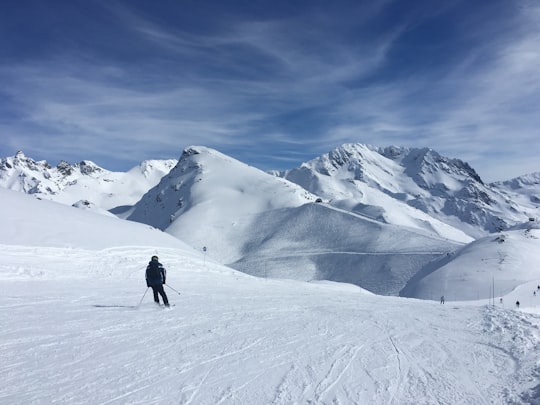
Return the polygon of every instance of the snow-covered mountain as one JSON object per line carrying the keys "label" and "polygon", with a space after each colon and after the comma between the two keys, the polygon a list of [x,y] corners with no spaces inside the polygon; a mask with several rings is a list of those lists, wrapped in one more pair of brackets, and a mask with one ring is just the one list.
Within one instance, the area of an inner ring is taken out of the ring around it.
{"label": "snow-covered mountain", "polygon": [[54,169],[45,162],[36,162],[20,152],[14,157],[2,159],[0,166],[0,182],[2,186],[107,215],[112,214],[156,227],[184,241],[200,251],[204,248],[209,257],[247,273],[265,277],[291,278],[299,280],[329,280],[353,283],[380,294],[397,294],[406,286],[412,291],[410,280],[425,274],[432,261],[446,256],[490,230],[501,230],[536,217],[538,196],[538,176],[534,174],[507,182],[485,185],[469,165],[459,160],[444,158],[431,149],[380,148],[359,144],[347,144],[289,171],[278,173],[265,173],[210,148],[195,146],[187,148],[178,161],[147,161],[125,173],[109,172],[88,161],[73,165],[62,162]]}
{"label": "snow-covered mountain", "polygon": [[112,172],[102,168],[90,161],[86,160],[76,164],[71,164],[63,161],[54,167],[50,165],[45,161],[35,161],[20,151],[14,156],[0,159],[0,187],[31,194],[37,197],[71,205],[81,201],[86,201],[104,210],[116,209],[117,212],[122,212],[126,207],[134,204],[170,170],[176,164],[177,160],[148,160],[126,172]]}
{"label": "snow-covered mountain", "polygon": [[86,210],[82,210],[52,201],[38,199],[10,190],[0,188],[0,197],[3,209],[0,213],[1,223],[5,232],[0,233],[0,244],[10,245],[48,247],[72,249],[105,249],[111,246],[137,246],[169,248],[177,248],[186,250],[193,250],[183,242],[157,229],[150,226],[120,219],[114,216],[110,217]]}
{"label": "snow-covered mountain", "polygon": [[492,183],[491,186],[496,188],[498,190],[505,196],[507,201],[511,201],[523,208],[529,214],[529,218],[535,219],[537,222],[540,218],[540,172],[533,173],[518,177],[510,180]]}
{"label": "snow-covered mountain", "polygon": [[[462,241],[467,240],[457,229],[475,238],[504,229],[538,216],[540,196],[540,173],[534,173],[510,180],[486,185],[468,164],[458,159],[449,159],[430,149],[415,149],[400,147],[380,148],[362,144],[345,144],[294,169],[271,173],[297,184],[336,207],[357,213],[382,222],[424,230],[440,236]],[[71,205],[83,201],[86,208],[109,210],[123,218],[129,215],[128,209],[174,167],[176,160],[148,160],[126,173],[108,171],[87,160],[74,165],[62,161],[54,168],[44,161],[37,162],[18,151],[16,156],[0,159],[0,186]]]}
{"label": "snow-covered mountain", "polygon": [[438,257],[454,250],[471,238],[441,223],[439,229],[447,237],[431,232],[385,223],[322,203],[316,203],[318,197],[295,184],[246,165],[214,150],[204,147],[190,147],[184,151],[177,166],[138,202],[128,219],[149,224],[163,230],[200,249],[204,247],[212,258],[247,273],[265,277],[287,278],[301,280],[328,280],[354,283],[379,294],[396,294],[422,266]]}
{"label": "snow-covered mountain", "polygon": [[174,235],[199,248],[206,246],[211,250],[213,256],[225,263],[237,260],[243,256],[244,241],[250,237],[245,233],[257,226],[256,219],[260,214],[277,209],[297,207],[307,203],[315,201],[317,197],[289,181],[272,176],[260,170],[245,164],[212,149],[200,146],[193,146],[186,149],[182,154],[177,165],[153,188],[137,203],[128,219],[149,224]]}
{"label": "snow-covered mountain", "polygon": [[538,265],[540,261],[540,225],[535,221],[529,221],[506,231],[481,238],[465,246],[453,253],[428,264],[410,279],[399,295],[425,299],[435,299],[442,294],[451,300],[474,300],[491,296],[499,297],[511,295],[514,299],[519,299],[523,302],[537,298],[533,294],[536,290],[540,276]]}
{"label": "snow-covered mountain", "polygon": [[[538,208],[528,204],[522,205],[499,188],[500,184],[486,185],[468,164],[458,159],[449,159],[428,148],[421,149],[398,147],[380,148],[362,144],[345,144],[292,170],[274,173],[295,183],[331,202],[333,205],[371,216],[389,223],[397,223],[398,218],[407,218],[407,225],[431,227],[432,217],[459,229],[474,237],[478,237],[504,229],[527,220],[538,212]],[[540,190],[537,183],[528,190],[531,200],[538,201]],[[519,194],[514,187],[514,195]],[[404,206],[415,208],[410,210]]]}
{"label": "snow-covered mountain", "polygon": [[[490,288],[482,278],[465,275],[463,283],[448,283],[446,306],[432,301],[373,295],[351,284],[262,279],[248,276],[221,265],[169,235],[146,225],[105,216],[0,188],[0,281],[0,353],[2,373],[1,404],[101,403],[164,404],[453,404],[538,404],[540,400],[538,349],[540,342],[540,288],[536,298],[532,293],[540,278],[537,268],[522,266],[518,278],[521,284],[488,307],[488,299],[465,302],[452,301],[466,282],[488,295]],[[528,246],[533,250],[520,252],[523,257],[539,251],[535,242],[538,229],[508,231],[504,242],[485,240],[458,255],[460,271],[477,269],[480,260],[498,256],[502,246],[512,248]],[[146,262],[156,253],[167,269],[166,291],[173,306],[169,311],[155,305],[143,279]],[[509,255],[495,266],[500,280],[513,278],[517,263]],[[406,245],[410,234],[396,233],[392,239],[373,240],[373,246]],[[228,186],[214,191],[214,198],[220,202],[230,198]],[[310,203],[289,208],[293,210],[324,209],[322,205]],[[281,246],[268,244],[268,255],[280,255]],[[386,255],[373,256],[373,260],[388,261]],[[517,299],[522,303],[518,310],[514,304]],[[480,247],[480,255],[471,254]]]}

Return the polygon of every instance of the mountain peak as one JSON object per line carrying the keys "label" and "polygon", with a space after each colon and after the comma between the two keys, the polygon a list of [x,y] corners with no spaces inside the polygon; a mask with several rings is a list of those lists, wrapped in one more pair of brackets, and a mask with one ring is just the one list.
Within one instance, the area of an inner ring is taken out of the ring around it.
{"label": "mountain peak", "polygon": [[71,164],[64,160],[62,160],[57,164],[56,168],[62,175],[67,176],[71,175],[73,171],[74,167]]}
{"label": "mountain peak", "polygon": [[184,149],[181,156],[180,161],[198,156],[202,157],[203,156],[207,156],[211,158],[223,160],[231,162],[233,161],[239,164],[245,165],[244,163],[235,159],[231,158],[231,157],[220,152],[212,148],[204,146],[196,146],[192,145]]}
{"label": "mountain peak", "polygon": [[121,206],[128,206],[134,204],[148,189],[152,187],[176,164],[176,160],[164,161],[154,161],[143,170],[135,170],[125,173],[121,172],[117,173],[106,170],[89,160],[84,160],[74,165],[62,159],[55,167],[51,167],[46,161],[35,162],[32,158],[25,156],[22,151],[18,151],[15,156],[0,159],[0,187],[35,195],[70,205],[79,200],[86,200],[106,210]]}
{"label": "mountain peak", "polygon": [[[228,245],[242,229],[248,229],[257,216],[268,211],[298,206],[315,201],[316,197],[297,185],[271,175],[210,148],[197,146],[192,146],[185,149],[177,165],[152,189],[138,202],[128,219],[149,224],[195,245],[211,238],[216,239],[213,250],[222,252],[218,255],[232,260],[239,257],[239,252]],[[215,224],[219,224],[219,238],[216,233]]]}
{"label": "mountain peak", "polygon": [[[336,200],[348,207],[363,207],[364,212],[368,206],[377,206],[383,213],[379,215],[385,218],[393,216],[389,208],[382,208],[382,198],[390,198],[467,232],[472,236],[479,236],[486,232],[493,232],[505,228],[515,221],[519,222],[524,220],[524,214],[507,198],[501,195],[500,191],[484,184],[474,169],[467,163],[462,160],[444,157],[431,148],[412,148],[393,146],[382,148],[364,144],[345,144],[304,164],[298,168],[277,174],[302,186],[307,190],[329,200]],[[376,197],[376,191],[387,195]],[[424,219],[415,223],[425,223]]]}
{"label": "mountain peak", "polygon": [[200,154],[201,153],[200,148],[202,147],[191,146],[183,150],[182,157],[187,157]]}
{"label": "mountain peak", "polygon": [[93,162],[88,160],[83,160],[78,165],[80,170],[83,175],[89,175],[98,172],[103,172],[104,170]]}

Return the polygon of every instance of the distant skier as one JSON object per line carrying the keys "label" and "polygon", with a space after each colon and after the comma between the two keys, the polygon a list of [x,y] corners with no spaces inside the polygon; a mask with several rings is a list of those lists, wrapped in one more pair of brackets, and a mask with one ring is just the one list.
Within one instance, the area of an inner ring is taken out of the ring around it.
{"label": "distant skier", "polygon": [[444,304],[445,302],[445,297],[443,296],[441,296],[440,300],[440,304]]}
{"label": "distant skier", "polygon": [[516,301],[516,306],[518,310],[520,306],[520,302],[518,301]]}
{"label": "distant skier", "polygon": [[164,290],[163,286],[166,282],[166,270],[160,262],[157,256],[152,256],[151,260],[148,265],[146,269],[146,280],[147,286],[152,288],[154,297],[154,301],[159,305],[159,298],[158,293],[162,296],[163,302],[166,307],[170,307],[169,306],[168,298]]}
{"label": "distant skier", "polygon": [[503,304],[503,299],[501,296],[500,300],[500,304]]}

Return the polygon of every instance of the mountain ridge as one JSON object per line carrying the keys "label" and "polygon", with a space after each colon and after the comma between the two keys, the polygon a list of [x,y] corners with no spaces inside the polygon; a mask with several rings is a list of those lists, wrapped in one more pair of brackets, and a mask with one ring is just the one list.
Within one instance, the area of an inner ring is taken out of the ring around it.
{"label": "mountain ridge", "polygon": [[44,160],[38,161],[26,156],[23,151],[18,151],[14,156],[0,159],[0,187],[31,194],[37,197],[51,200],[70,205],[82,200],[86,200],[106,210],[112,209],[119,206],[132,205],[137,202],[144,193],[155,184],[176,164],[176,160],[146,160],[127,172],[112,172],[100,167],[91,161],[84,160],[74,165],[63,160],[54,167]]}
{"label": "mountain ridge", "polygon": [[[210,148],[197,146],[185,149],[176,167],[138,202],[127,219],[145,223],[169,233],[194,247],[205,248],[213,259],[249,274],[270,277],[316,280],[324,279],[352,282],[356,284],[369,283],[377,294],[396,294],[417,269],[437,257],[461,246],[465,237],[448,228],[446,236],[456,237],[458,242],[422,228],[408,228],[382,222],[340,209],[320,201],[318,196],[287,180],[256,169]],[[389,256],[388,263],[381,267],[381,262],[372,258],[382,254]],[[380,250],[376,244],[383,241],[387,249]],[[402,242],[394,245],[393,240]],[[387,283],[381,283],[382,276]]]}
{"label": "mountain ridge", "polygon": [[[429,148],[416,149],[393,147],[380,148],[361,144],[347,144],[286,172],[264,172],[208,147],[192,146],[185,149],[178,161],[170,161],[165,167],[148,160],[127,173],[113,173],[86,163],[73,166],[61,162],[55,173],[46,162],[24,161],[22,152],[13,159],[2,159],[0,166],[0,186],[14,188],[17,180],[32,178],[49,180],[58,173],[73,182],[56,194],[33,192],[34,197],[53,199],[87,210],[108,210],[121,218],[144,223],[165,231],[221,263],[253,275],[304,280],[328,280],[352,283],[385,295],[397,295],[413,277],[436,260],[489,233],[485,228],[486,221],[500,212],[503,217],[502,226],[507,229],[529,220],[535,209],[538,187],[535,175],[509,183],[485,185],[469,165],[457,159],[444,158]],[[26,169],[35,174],[43,170],[42,176],[13,176],[21,162],[26,162]],[[471,216],[452,217],[442,209],[453,205]],[[122,196],[123,191],[134,185],[138,195]],[[478,223],[465,221],[477,217],[483,220]],[[33,188],[18,187],[20,192],[27,192]],[[145,176],[154,181],[138,181]],[[401,241],[400,247],[392,241]]]}
{"label": "mountain ridge", "polygon": [[478,237],[505,229],[513,225],[527,220],[535,209],[531,206],[521,207],[512,201],[494,184],[486,185],[470,165],[458,159],[451,159],[443,157],[430,148],[408,148],[395,146],[383,148],[360,144],[345,144],[310,161],[304,163],[298,168],[272,173],[301,185],[308,190],[328,199],[338,199],[341,206],[353,207],[359,203],[374,205],[362,185],[367,185],[370,191],[385,194],[465,232],[474,237]]}

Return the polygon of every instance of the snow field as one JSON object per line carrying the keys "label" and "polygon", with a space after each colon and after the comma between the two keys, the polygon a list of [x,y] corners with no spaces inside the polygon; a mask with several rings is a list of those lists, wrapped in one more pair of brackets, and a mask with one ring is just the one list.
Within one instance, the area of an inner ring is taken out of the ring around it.
{"label": "snow field", "polygon": [[242,274],[179,250],[161,248],[158,253],[168,272],[168,284],[182,293],[165,288],[174,308],[166,311],[154,305],[149,291],[140,307],[135,308],[145,292],[144,269],[155,248],[129,247],[101,250],[23,247],[3,245],[0,292],[0,344],[1,404],[304,404],[460,404],[533,403],[538,400],[540,317],[520,311],[454,303],[444,305],[411,299],[375,296],[351,285],[259,279]]}

